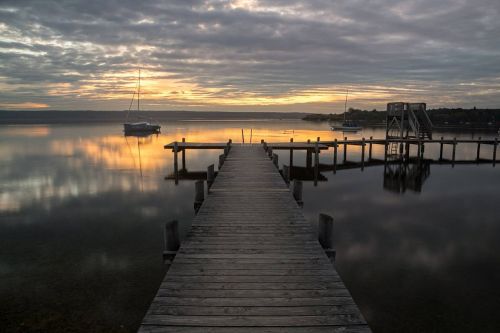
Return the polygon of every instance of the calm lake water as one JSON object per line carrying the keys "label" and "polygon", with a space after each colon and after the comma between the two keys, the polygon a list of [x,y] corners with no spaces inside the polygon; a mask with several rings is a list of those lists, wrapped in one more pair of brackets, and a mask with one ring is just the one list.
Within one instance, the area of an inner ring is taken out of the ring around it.
{"label": "calm lake water", "polygon": [[[300,121],[275,120],[271,121],[226,121],[212,122],[178,121],[162,125],[163,134],[146,138],[124,137],[119,124],[97,125],[60,125],[0,126],[0,331],[8,332],[135,332],[165,273],[161,255],[163,248],[162,224],[175,218],[180,221],[183,235],[188,231],[193,216],[194,182],[164,180],[173,170],[172,153],[163,149],[163,145],[185,137],[187,141],[220,142],[231,138],[235,144],[241,142],[243,127],[246,141],[254,141],[295,141],[342,138],[342,134],[329,131],[326,123],[311,123]],[[374,332],[499,332],[500,322],[496,317],[500,302],[500,216],[498,206],[500,195],[500,165],[494,168],[491,164],[447,165],[432,164],[416,179],[407,179],[405,187],[391,179],[384,180],[384,166],[371,166],[366,168],[323,172],[324,180],[315,185],[306,181],[304,188],[304,213],[314,227],[319,212],[331,214],[335,220],[336,267]],[[204,171],[209,164],[216,163],[221,151],[188,151],[186,158],[188,171]],[[475,158],[476,145],[458,145],[457,159]],[[349,138],[384,137],[384,129],[371,128],[356,134],[348,134]],[[360,148],[348,147],[348,161],[360,160]],[[439,156],[438,145],[425,147],[425,156],[430,158]],[[295,152],[294,165],[305,166],[305,153]],[[436,136],[472,138],[474,134],[437,133]],[[331,151],[321,153],[321,163],[332,163]],[[481,151],[483,158],[492,158],[492,147],[484,146]],[[383,147],[373,146],[374,158],[383,158]],[[289,162],[289,153],[280,151],[280,162]],[[451,147],[445,147],[445,157],[451,156]]]}

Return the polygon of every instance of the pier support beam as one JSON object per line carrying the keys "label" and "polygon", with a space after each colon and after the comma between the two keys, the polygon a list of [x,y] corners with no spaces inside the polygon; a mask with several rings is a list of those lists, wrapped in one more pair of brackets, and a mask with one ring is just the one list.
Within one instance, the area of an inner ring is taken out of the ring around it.
{"label": "pier support beam", "polygon": [[439,161],[442,162],[443,158],[443,137],[441,137],[440,142],[440,150]]}
{"label": "pier support beam", "polygon": [[371,161],[372,159],[372,150],[373,142],[372,144],[373,136],[370,136],[369,150],[369,154],[368,161]]}
{"label": "pier support beam", "polygon": [[302,195],[303,184],[302,181],[295,179],[293,181],[293,196],[299,206],[301,207],[303,206]]}
{"label": "pier support beam", "polygon": [[347,141],[347,137],[344,137],[344,143],[343,155],[343,159],[344,165],[347,159],[347,143],[345,143]]}
{"label": "pier support beam", "polygon": [[455,162],[456,150],[457,140],[455,136],[453,143],[452,142],[453,147],[452,152],[452,167],[454,167]]}
{"label": "pier support beam", "polygon": [[477,148],[476,161],[479,161],[480,159],[480,155],[481,141],[481,137],[478,138]]}
{"label": "pier support beam", "polygon": [[362,149],[361,156],[361,171],[365,170],[364,169],[365,157],[365,139],[363,136],[362,140],[361,149]]}
{"label": "pier support beam", "polygon": [[330,260],[335,260],[335,251],[333,248],[333,219],[331,216],[320,213],[319,216],[318,235],[318,239],[321,245],[325,251]]}
{"label": "pier support beam", "polygon": [[338,147],[338,143],[336,138],[334,141],[334,145],[333,164],[333,173],[336,174],[337,165]]}
{"label": "pier support beam", "polygon": [[173,220],[166,223],[164,227],[164,246],[163,259],[165,264],[170,265],[172,262],[180,246],[180,242],[178,228],[178,220]]}
{"label": "pier support beam", "polygon": [[[186,150],[184,147],[181,152],[182,164],[182,171],[186,171]],[[182,142],[185,143],[185,138],[182,138]]]}
{"label": "pier support beam", "polygon": [[273,163],[275,166],[276,167],[279,169],[278,159],[278,155],[275,153],[273,153],[272,158]]}
{"label": "pier support beam", "polygon": [[[291,168],[293,165],[293,157],[294,151],[293,153],[293,148],[294,147],[290,148],[290,152],[289,165]],[[293,143],[293,138],[290,138],[290,143]]]}
{"label": "pier support beam", "polygon": [[225,155],[224,154],[220,154],[222,155],[219,155],[219,161],[218,168],[220,172],[222,166],[224,163],[225,159]]}
{"label": "pier support beam", "polygon": [[212,164],[208,166],[207,171],[207,190],[209,190],[213,183],[215,178],[215,173],[214,164]]}
{"label": "pier support beam", "polygon": [[493,166],[497,165],[496,164],[497,147],[498,145],[498,138],[495,138],[494,142],[493,151],[493,159],[492,157],[493,162]]}
{"label": "pier support beam", "polygon": [[282,172],[282,176],[285,181],[286,184],[288,185],[290,182],[290,170],[289,166],[285,165],[283,165]]}
{"label": "pier support beam", "polygon": [[195,182],[195,198],[194,205],[195,213],[197,213],[201,206],[204,200],[204,182],[203,180],[199,180]]}
{"label": "pier support beam", "polygon": [[318,179],[319,173],[319,136],[317,141],[316,141],[314,150],[315,156],[314,175],[314,186],[317,186]]}
{"label": "pier support beam", "polygon": [[174,150],[173,148],[174,154],[174,167],[175,183],[177,186],[179,179],[178,162],[178,144],[176,140],[174,143]]}

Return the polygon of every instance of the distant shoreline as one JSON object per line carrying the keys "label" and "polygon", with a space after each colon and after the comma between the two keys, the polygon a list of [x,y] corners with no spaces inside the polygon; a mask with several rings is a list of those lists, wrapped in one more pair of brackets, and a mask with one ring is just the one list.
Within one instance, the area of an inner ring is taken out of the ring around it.
{"label": "distant shoreline", "polygon": [[[31,124],[55,124],[102,123],[122,123],[126,121],[127,117],[127,111],[61,111],[51,110],[29,111],[14,111],[0,110],[0,125]],[[159,122],[174,121],[246,121],[285,120],[300,120],[309,114],[305,113],[256,112],[231,112],[217,111],[213,112],[201,111],[141,111],[139,112],[131,112],[129,116],[129,121],[136,121],[142,119],[152,119]]]}

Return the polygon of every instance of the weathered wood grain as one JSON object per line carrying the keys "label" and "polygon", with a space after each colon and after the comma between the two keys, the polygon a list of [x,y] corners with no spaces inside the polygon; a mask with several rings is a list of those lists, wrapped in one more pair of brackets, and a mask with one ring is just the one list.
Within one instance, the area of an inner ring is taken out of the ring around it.
{"label": "weathered wood grain", "polygon": [[[278,171],[260,145],[247,146],[233,145],[210,189],[210,193],[203,203],[185,240],[182,244],[151,305],[138,332],[361,332],[371,332],[347,289],[318,242],[314,232]],[[226,144],[207,144],[179,143],[180,149],[224,148]],[[313,144],[293,143],[293,149],[313,149]],[[290,149],[290,144],[272,146],[276,149]]]}

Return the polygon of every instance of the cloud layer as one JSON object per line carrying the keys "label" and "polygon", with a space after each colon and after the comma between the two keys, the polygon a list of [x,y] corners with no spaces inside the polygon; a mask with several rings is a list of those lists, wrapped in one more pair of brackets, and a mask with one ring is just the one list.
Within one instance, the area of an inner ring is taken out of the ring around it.
{"label": "cloud layer", "polygon": [[149,1],[145,4],[135,1],[45,1],[3,0],[0,6],[0,107],[41,106],[57,109],[125,109],[136,85],[137,67],[142,66],[144,109],[243,110],[276,110],[333,112],[342,110],[345,90],[351,90],[350,104],[357,107],[382,108],[391,100],[425,100],[431,107],[462,106],[498,107],[500,100],[500,3],[496,0],[413,0],[401,1],[387,0],[315,1],[253,0],[218,1],[185,0]]}

